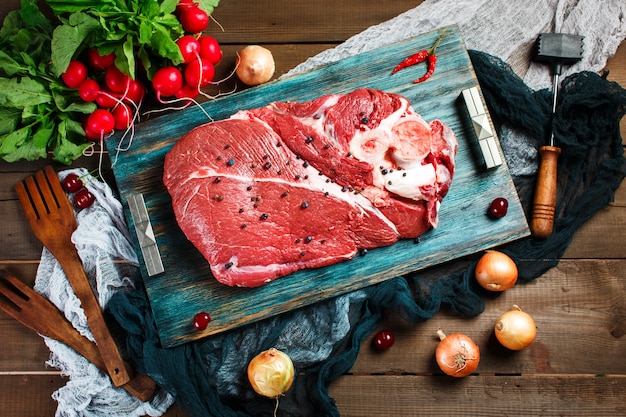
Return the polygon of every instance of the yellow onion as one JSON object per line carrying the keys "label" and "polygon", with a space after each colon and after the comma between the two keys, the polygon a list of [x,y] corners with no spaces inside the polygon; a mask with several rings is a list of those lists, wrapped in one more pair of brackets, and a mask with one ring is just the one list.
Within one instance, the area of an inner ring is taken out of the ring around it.
{"label": "yellow onion", "polygon": [[464,377],[471,374],[478,366],[480,359],[480,353],[479,348],[470,337],[459,333],[454,333],[446,336],[441,329],[436,330],[440,340],[435,353],[437,363],[442,371],[448,375],[454,377]]}
{"label": "yellow onion", "polygon": [[513,305],[512,309],[501,315],[497,320],[494,327],[495,334],[498,341],[507,348],[513,350],[521,350],[532,344],[536,336],[536,326],[535,322],[531,316],[525,312],[523,312],[519,306]]}
{"label": "yellow onion", "polygon": [[240,80],[245,84],[251,86],[259,85],[268,81],[272,78],[275,70],[275,63],[271,51],[259,45],[248,45],[239,51],[236,63],[236,73]]}
{"label": "yellow onion", "polygon": [[295,372],[293,363],[290,357],[274,347],[260,353],[251,360],[248,366],[247,371],[248,378],[255,392],[263,396],[270,398],[277,398],[284,393],[291,387],[294,377]]}
{"label": "yellow onion", "polygon": [[516,283],[518,276],[518,270],[514,261],[507,255],[498,251],[490,250],[483,255],[478,262],[475,269],[475,277],[480,286],[490,291],[500,292],[512,288]]}

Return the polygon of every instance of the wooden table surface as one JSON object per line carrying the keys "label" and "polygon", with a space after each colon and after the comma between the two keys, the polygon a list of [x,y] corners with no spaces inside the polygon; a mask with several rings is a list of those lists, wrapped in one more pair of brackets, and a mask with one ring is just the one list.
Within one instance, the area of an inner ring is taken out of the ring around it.
{"label": "wooden table surface", "polygon": [[[335,398],[342,416],[441,416],[464,415],[489,416],[626,416],[626,185],[622,185],[612,203],[600,212],[577,232],[559,265],[531,283],[519,285],[488,303],[484,313],[472,320],[462,319],[443,311],[423,324],[411,325],[390,314],[380,326],[395,331],[396,342],[392,349],[382,354],[372,353],[367,340],[352,370],[331,385],[330,394]],[[213,15],[224,28],[223,32],[214,25],[206,31],[222,43],[225,56],[219,72],[227,75],[236,53],[244,44],[266,43],[275,55],[278,76],[306,59],[371,26],[387,20],[418,5],[420,1],[337,1],[321,0],[314,2],[286,1],[247,2],[243,0],[223,0]],[[67,381],[57,370],[45,366],[49,352],[39,336],[26,329],[4,313],[0,313],[0,415],[7,417],[53,416],[57,407],[50,394]],[[13,184],[51,162],[43,160],[34,162],[0,163],[0,211],[2,215],[0,265],[32,286],[42,247],[28,227],[13,189]],[[482,357],[478,374],[458,381],[439,375],[434,360],[435,330],[439,325],[449,332],[462,331],[473,337],[481,347]],[[531,312],[537,323],[538,335],[534,344],[524,351],[513,353],[498,348],[491,331],[494,320],[514,303]],[[610,79],[626,86],[626,41],[607,65]],[[0,16],[19,6],[19,0],[4,0],[0,6]],[[84,157],[73,164],[92,168],[97,166],[97,159]],[[181,408],[174,404],[165,416],[188,416]],[[626,136],[626,121],[622,121],[622,137]],[[58,171],[64,166],[52,164]]]}

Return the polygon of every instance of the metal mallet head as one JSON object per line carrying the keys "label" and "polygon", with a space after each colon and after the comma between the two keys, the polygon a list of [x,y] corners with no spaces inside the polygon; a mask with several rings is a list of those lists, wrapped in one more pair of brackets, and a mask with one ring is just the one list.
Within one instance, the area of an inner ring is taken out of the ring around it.
{"label": "metal mallet head", "polygon": [[583,48],[583,36],[577,35],[558,33],[543,33],[538,36],[535,60],[539,62],[545,62],[550,64],[553,73],[560,74],[562,70],[562,66],[574,64],[582,58]]}
{"label": "metal mallet head", "polygon": [[[541,33],[537,39],[535,60],[539,62],[544,62],[549,64],[553,76],[552,85],[553,96],[552,103],[552,113],[555,114],[557,103],[559,78],[563,65],[571,65],[582,59],[583,47],[583,36],[577,35],[558,33]],[[552,131],[550,139],[550,145],[554,146],[554,135]]]}

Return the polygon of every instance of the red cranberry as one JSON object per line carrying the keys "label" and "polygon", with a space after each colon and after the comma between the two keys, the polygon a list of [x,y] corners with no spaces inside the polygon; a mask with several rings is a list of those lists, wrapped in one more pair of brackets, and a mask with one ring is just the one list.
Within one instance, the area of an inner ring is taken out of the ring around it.
{"label": "red cranberry", "polygon": [[504,198],[500,197],[493,200],[490,205],[488,211],[489,216],[493,218],[498,219],[503,217],[507,214],[508,206],[508,201]]}
{"label": "red cranberry", "polygon": [[382,330],[375,334],[373,339],[372,344],[375,349],[379,351],[383,351],[388,349],[394,344],[395,338],[393,333],[389,330]]}
{"label": "red cranberry", "polygon": [[82,181],[78,175],[73,173],[69,173],[63,180],[62,183],[63,187],[67,192],[72,193],[76,192],[81,189],[84,185]]}
{"label": "red cranberry", "polygon": [[77,208],[82,209],[88,208],[93,204],[95,200],[95,196],[86,188],[81,188],[74,196],[74,204]]}
{"label": "red cranberry", "polygon": [[200,312],[195,315],[193,319],[193,325],[196,330],[201,331],[206,329],[211,320],[211,318],[209,314],[205,312]]}

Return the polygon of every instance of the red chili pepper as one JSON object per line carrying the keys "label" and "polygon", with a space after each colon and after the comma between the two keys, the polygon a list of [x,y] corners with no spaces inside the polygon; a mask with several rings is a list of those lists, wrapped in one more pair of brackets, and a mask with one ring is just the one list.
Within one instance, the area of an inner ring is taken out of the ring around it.
{"label": "red chili pepper", "polygon": [[410,66],[415,65],[422,62],[427,59],[428,55],[428,50],[422,50],[417,53],[412,55],[408,57],[395,67],[392,72],[392,75],[400,70]]}
{"label": "red chili pepper", "polygon": [[420,83],[426,80],[431,77],[435,70],[437,59],[436,54],[432,54],[428,56],[428,69],[426,73],[421,77],[420,78],[413,81],[413,83]]}
{"label": "red chili pepper", "polygon": [[435,49],[436,49],[443,36],[444,35],[440,35],[432,47],[426,50],[422,50],[406,58],[392,70],[392,75],[402,69],[415,65],[424,61],[428,59],[431,55],[435,53]]}

